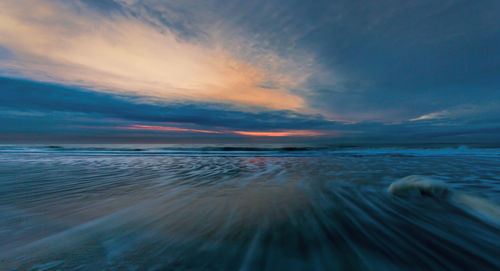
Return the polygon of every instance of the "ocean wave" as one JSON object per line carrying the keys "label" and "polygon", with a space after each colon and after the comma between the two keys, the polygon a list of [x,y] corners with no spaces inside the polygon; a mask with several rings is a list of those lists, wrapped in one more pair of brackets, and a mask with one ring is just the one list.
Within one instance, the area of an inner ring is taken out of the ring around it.
{"label": "ocean wave", "polygon": [[[25,153],[0,153],[0,246],[0,260],[2,268],[23,270],[48,268],[67,270],[137,269],[216,270],[406,270],[466,269],[498,270],[500,262],[497,256],[500,246],[497,224],[491,221],[498,207],[483,198],[499,199],[498,157],[406,157],[379,155],[329,155],[314,157],[249,157],[245,154],[230,156],[223,154],[212,157],[155,155],[127,155],[102,152],[73,155],[63,151]],[[430,177],[415,176],[399,179],[417,172]]]}
{"label": "ocean wave", "polygon": [[495,224],[500,227],[500,206],[484,198],[458,191],[445,183],[425,176],[412,175],[401,179],[391,184],[388,188],[388,192],[394,195],[401,196],[415,195],[433,197],[442,199],[445,198],[449,199],[462,208],[479,217],[487,220]]}
{"label": "ocean wave", "polygon": [[298,146],[274,145],[240,146],[204,144],[169,144],[165,145],[147,144],[70,144],[66,145],[0,145],[0,153],[4,152],[27,153],[59,153],[57,152],[76,154],[80,153],[87,154],[91,153],[96,155],[103,154],[154,155],[229,155],[236,156],[240,155],[247,156],[308,156],[331,155],[377,156],[379,155],[394,156],[500,156],[500,149],[495,145],[484,145],[469,147],[463,145],[459,145],[451,147],[447,145],[443,146],[427,145],[418,146],[410,145],[399,145],[393,146],[379,145],[337,145],[315,146]]}
{"label": "ocean wave", "polygon": [[411,175],[394,182],[388,187],[388,192],[394,195],[402,196],[409,195],[417,195],[435,197],[440,198],[448,196],[454,191],[447,185],[445,183],[423,176],[415,175]]}

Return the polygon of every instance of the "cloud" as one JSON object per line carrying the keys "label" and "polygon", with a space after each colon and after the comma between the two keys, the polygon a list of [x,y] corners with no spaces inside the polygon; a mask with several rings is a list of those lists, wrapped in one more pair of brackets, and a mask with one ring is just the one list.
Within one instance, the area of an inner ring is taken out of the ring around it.
{"label": "cloud", "polygon": [[[306,105],[302,97],[291,92],[306,78],[287,73],[286,68],[279,71],[271,64],[279,61],[280,57],[267,51],[267,62],[256,63],[243,60],[221,45],[225,42],[216,43],[206,46],[198,42],[182,40],[175,35],[173,28],[158,28],[143,20],[135,18],[132,14],[113,13],[105,16],[88,8],[84,5],[73,5],[56,1],[15,0],[0,2],[0,44],[16,57],[2,61],[0,67],[5,75],[28,77],[33,79],[88,87],[99,91],[117,93],[125,93],[157,98],[163,101],[174,102],[189,100],[194,101],[230,103],[242,106],[292,110],[305,110]],[[244,38],[234,38],[230,43],[244,47],[245,42]],[[29,5],[31,12],[24,12]]]}
{"label": "cloud", "polygon": [[169,126],[162,126],[142,125],[141,125],[136,124],[125,127],[118,127],[123,129],[138,130],[154,131],[171,132],[186,132],[207,133],[211,133],[216,134],[221,133],[223,132],[207,130],[193,129],[182,128]]}
{"label": "cloud", "polygon": [[303,130],[286,130],[284,131],[259,132],[251,131],[233,131],[233,134],[234,133],[247,136],[257,136],[274,137],[278,137],[297,136],[308,136],[306,137],[315,136],[320,136],[325,134],[319,131]]}
{"label": "cloud", "polygon": [[[182,133],[208,137],[230,136],[226,134],[194,132],[194,130],[215,131],[228,130],[255,133],[280,133],[298,130],[320,132],[333,137],[336,131],[341,138],[371,140],[399,140],[440,139],[489,133],[492,138],[499,125],[500,113],[497,105],[500,100],[500,46],[499,1],[440,1],[424,0],[416,2],[378,1],[320,0],[307,2],[294,0],[247,1],[199,0],[171,1],[86,0],[64,1],[0,0],[0,76],[4,76],[0,88],[4,131],[24,122],[29,131],[56,129],[48,123],[59,123],[60,130],[74,121],[83,127],[102,127],[101,132],[115,133],[112,127],[136,125],[185,129]],[[120,132],[147,134],[155,131],[138,129]],[[44,84],[7,78],[20,78],[54,83]],[[36,117],[40,112],[48,117]]]}
{"label": "cloud", "polygon": [[423,115],[416,118],[413,118],[408,121],[414,121],[429,120],[440,119],[445,118],[451,114],[446,110],[443,110],[445,111],[436,112]]}
{"label": "cloud", "polygon": [[491,116],[500,115],[500,111],[496,102],[492,101],[493,102],[484,102],[480,104],[473,104],[469,103],[453,107],[442,111],[425,114],[415,118],[409,119],[410,122],[417,121],[432,121],[436,124],[439,124],[439,120],[452,121],[456,125],[460,125],[465,122]]}
{"label": "cloud", "polygon": [[[197,142],[214,142],[218,140],[251,140],[257,138],[268,140],[286,137],[297,138],[307,138],[316,142],[358,142],[411,142],[440,140],[476,140],[480,138],[491,140],[496,139],[500,120],[498,110],[494,103],[483,108],[467,107],[461,111],[469,113],[455,116],[459,120],[439,119],[424,121],[411,121],[389,124],[374,122],[343,123],[328,120],[320,115],[301,114],[296,112],[284,110],[269,110],[258,112],[248,112],[237,110],[228,105],[209,103],[187,103],[143,102],[135,96],[104,93],[68,86],[5,78],[0,78],[0,87],[2,95],[0,102],[0,140],[32,140],[86,142],[186,142],[190,139]],[[458,107],[448,112],[460,111]]]}
{"label": "cloud", "polygon": [[[270,131],[235,131],[226,129],[216,130],[208,130],[192,129],[169,126],[162,126],[142,125],[135,124],[125,127],[118,127],[119,129],[134,130],[152,131],[167,132],[192,132],[196,133],[219,134],[235,134],[247,136],[268,137],[281,137],[300,136],[302,137],[319,136],[325,135],[326,133],[318,131],[308,130],[292,130]],[[328,133],[331,135],[334,133]]]}
{"label": "cloud", "polygon": [[[299,11],[291,11],[295,21],[300,21],[302,25],[317,26],[311,31],[302,30],[303,38],[296,41],[296,46],[308,48],[316,54],[316,65],[322,66],[325,72],[319,76],[314,72],[306,84],[312,94],[307,98],[309,106],[334,119],[347,119],[355,121],[375,121],[388,122],[403,121],[432,112],[437,112],[466,103],[486,103],[493,99],[499,99],[497,94],[500,87],[500,45],[500,24],[498,19],[500,1],[440,1],[424,0],[415,2],[385,1],[341,1],[315,1],[315,5],[306,5]],[[316,16],[299,16],[309,9],[314,10]],[[335,80],[328,80],[328,73],[333,73]]]}
{"label": "cloud", "polygon": [[[66,112],[70,114],[87,114],[98,119],[113,118],[123,121],[128,121],[132,124],[159,126],[151,123],[174,123],[186,126],[181,128],[202,130],[219,129],[244,130],[257,130],[262,131],[278,129],[282,130],[291,129],[327,129],[335,124],[318,115],[310,115],[284,110],[267,110],[260,112],[248,112],[237,110],[225,104],[203,103],[175,103],[155,102],[151,103],[141,102],[139,98],[135,96],[104,93],[66,86],[5,78],[0,78],[0,89],[2,89],[2,99],[0,99],[0,106],[12,111],[40,111],[49,114],[53,112]],[[108,126],[113,126],[113,120],[108,120]]]}

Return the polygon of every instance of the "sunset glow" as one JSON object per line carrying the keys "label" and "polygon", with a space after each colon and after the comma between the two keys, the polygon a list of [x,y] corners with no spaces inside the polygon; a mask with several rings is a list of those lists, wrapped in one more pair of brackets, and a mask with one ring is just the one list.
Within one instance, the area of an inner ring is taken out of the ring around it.
{"label": "sunset glow", "polygon": [[248,136],[252,136],[271,137],[277,137],[298,136],[319,136],[324,134],[316,131],[296,130],[288,130],[286,131],[267,132],[243,131],[233,131],[233,133]]}
{"label": "sunset glow", "polygon": [[[298,86],[305,78],[304,73],[298,74],[295,68],[280,67],[280,62],[286,62],[275,55],[268,55],[264,60],[254,61],[246,59],[224,46],[224,42],[230,42],[235,46],[242,47],[241,41],[221,41],[209,48],[178,39],[169,29],[159,30],[148,23],[124,16],[117,16],[95,20],[93,11],[81,5],[78,12],[72,12],[66,4],[57,5],[52,1],[17,0],[0,2],[0,44],[10,49],[19,58],[1,61],[0,68],[8,70],[15,70],[38,80],[64,83],[89,87],[95,90],[114,93],[137,94],[161,101],[197,101],[230,102],[240,106],[254,106],[275,109],[285,109],[298,110],[304,109],[304,100],[289,90]],[[33,7],[31,12],[25,13],[25,6]],[[209,32],[213,38],[221,34]],[[62,22],[56,28],[52,27],[58,22]]]}
{"label": "sunset glow", "polygon": [[419,1],[415,3],[353,3],[345,0],[304,2],[291,1],[189,0],[182,1],[136,0],[0,0],[0,120],[5,131],[1,136],[10,141],[29,139],[51,141],[61,137],[70,141],[83,139],[128,142],[176,142],[190,139],[181,136],[195,136],[192,140],[202,142],[246,141],[279,142],[281,138],[296,137],[298,141],[362,141],[430,141],[445,142],[449,139],[475,142],[498,139],[499,128],[500,46],[498,19],[499,1],[450,1],[445,5],[437,1]]}
{"label": "sunset glow", "polygon": [[205,130],[184,128],[168,126],[162,126],[140,125],[135,124],[124,128],[126,129],[135,130],[144,130],[164,132],[189,132],[202,133],[225,134],[235,134],[247,136],[266,137],[283,137],[296,136],[300,137],[319,136],[326,134],[318,131],[306,130],[296,130],[274,131],[238,131],[224,130],[220,131],[210,130]]}

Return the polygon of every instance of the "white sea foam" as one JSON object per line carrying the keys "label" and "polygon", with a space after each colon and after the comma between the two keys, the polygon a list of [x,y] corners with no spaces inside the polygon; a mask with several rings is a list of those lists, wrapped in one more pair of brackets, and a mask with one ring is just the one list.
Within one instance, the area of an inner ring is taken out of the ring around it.
{"label": "white sea foam", "polygon": [[448,197],[453,202],[457,204],[461,207],[475,215],[494,223],[500,226],[500,206],[489,200],[476,196],[460,192],[454,189],[445,183],[428,177],[416,175],[410,175],[399,180],[391,184],[388,189],[389,193],[400,196],[418,194],[423,196],[440,197]]}
{"label": "white sea foam", "polygon": [[417,193],[428,196],[443,196],[449,194],[451,191],[450,187],[443,183],[433,179],[427,177],[416,175],[412,175],[401,179],[391,184],[388,189],[389,193],[396,195],[412,194]]}

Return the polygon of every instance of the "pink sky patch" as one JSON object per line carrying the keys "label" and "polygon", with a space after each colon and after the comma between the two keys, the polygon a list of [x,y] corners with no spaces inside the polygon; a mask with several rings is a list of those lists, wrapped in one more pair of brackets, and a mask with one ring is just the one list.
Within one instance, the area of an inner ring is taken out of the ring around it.
{"label": "pink sky patch", "polygon": [[133,130],[165,131],[166,132],[193,132],[202,133],[225,134],[235,134],[247,136],[270,137],[276,137],[299,136],[318,136],[325,135],[324,132],[309,130],[295,130],[273,131],[237,131],[225,130],[221,131],[209,130],[194,129],[177,127],[169,126],[160,126],[142,125],[135,124],[123,128]]}

